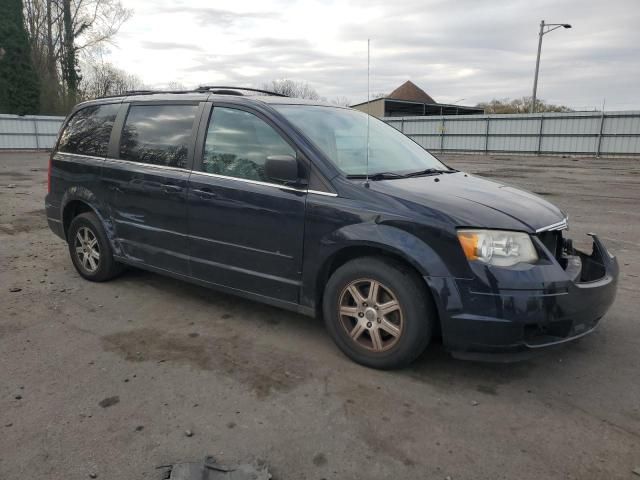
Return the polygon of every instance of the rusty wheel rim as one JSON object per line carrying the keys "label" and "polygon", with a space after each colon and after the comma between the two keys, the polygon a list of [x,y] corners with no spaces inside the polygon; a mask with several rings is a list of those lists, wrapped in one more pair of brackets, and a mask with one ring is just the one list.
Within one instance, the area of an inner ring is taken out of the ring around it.
{"label": "rusty wheel rim", "polygon": [[389,288],[377,280],[365,278],[353,281],[346,286],[341,293],[338,311],[340,322],[350,339],[359,346],[374,352],[384,352],[394,347],[401,337],[403,330],[403,311],[395,293]]}

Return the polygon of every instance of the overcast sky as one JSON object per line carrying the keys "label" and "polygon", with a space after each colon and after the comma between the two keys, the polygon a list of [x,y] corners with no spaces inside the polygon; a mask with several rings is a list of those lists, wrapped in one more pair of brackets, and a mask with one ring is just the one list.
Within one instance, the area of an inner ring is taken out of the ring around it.
{"label": "overcast sky", "polygon": [[286,78],[307,82],[325,97],[347,97],[354,103],[366,99],[366,38],[372,38],[372,93],[389,92],[409,78],[439,102],[467,104],[498,98],[531,95],[539,21],[572,23],[572,30],[560,29],[544,36],[538,98],[579,108],[595,108],[606,98],[607,109],[640,109],[640,0],[410,0],[300,1],[122,0],[135,13],[119,32],[106,58],[117,66],[139,76],[147,86],[160,86],[174,80],[191,87],[200,84],[227,84],[258,87],[268,80]]}

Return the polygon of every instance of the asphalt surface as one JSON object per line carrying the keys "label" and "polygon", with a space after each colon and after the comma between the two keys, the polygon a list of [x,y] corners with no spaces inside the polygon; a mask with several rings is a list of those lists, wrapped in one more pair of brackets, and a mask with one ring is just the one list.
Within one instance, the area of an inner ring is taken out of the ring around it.
{"label": "asphalt surface", "polygon": [[359,367],[343,356],[326,336],[322,322],[134,269],[113,281],[98,285],[80,279],[71,265],[65,243],[48,231],[43,211],[46,180],[47,154],[1,153],[0,158],[0,480],[107,478],[111,479],[159,478],[158,465],[201,459],[209,453],[226,463],[266,460],[275,479],[570,479],[640,479],[632,470],[640,467],[640,320],[640,159],[592,159],[549,157],[443,156],[451,166],[530,189],[555,203],[570,214],[571,236],[578,239],[595,230],[618,257],[622,269],[618,298],[597,333],[524,364],[486,364],[454,360],[436,344],[407,370],[384,372]]}

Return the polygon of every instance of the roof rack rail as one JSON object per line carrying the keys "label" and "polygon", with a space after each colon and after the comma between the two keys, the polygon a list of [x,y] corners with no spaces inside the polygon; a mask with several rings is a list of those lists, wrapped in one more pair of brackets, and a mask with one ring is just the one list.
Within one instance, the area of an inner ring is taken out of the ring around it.
{"label": "roof rack rail", "polygon": [[156,91],[148,89],[142,89],[138,90],[129,90],[124,92],[124,95],[130,95],[149,94],[158,93],[158,91]]}
{"label": "roof rack rail", "polygon": [[242,95],[241,91],[246,91],[251,92],[262,93],[268,95],[283,97],[289,97],[286,95],[266,90],[251,88],[228,86],[217,86],[203,85],[205,86],[200,86],[194,91],[201,92],[209,92],[213,90],[220,90],[215,92],[219,94],[236,95]]}
{"label": "roof rack rail", "polygon": [[197,90],[150,90],[146,89],[144,90],[132,90],[126,91],[120,94],[107,95],[98,97],[95,98],[98,99],[123,97],[135,95],[144,95],[163,94],[161,93],[170,94],[178,94],[197,93]]}
{"label": "roof rack rail", "polygon": [[288,95],[281,94],[274,92],[265,90],[250,88],[226,86],[210,86],[200,86],[196,89],[182,90],[154,90],[148,89],[132,90],[126,91],[121,94],[101,96],[99,99],[137,95],[149,95],[165,93],[166,94],[208,93],[212,93],[226,95],[234,95],[243,96],[242,91],[255,92],[273,96],[288,97]]}

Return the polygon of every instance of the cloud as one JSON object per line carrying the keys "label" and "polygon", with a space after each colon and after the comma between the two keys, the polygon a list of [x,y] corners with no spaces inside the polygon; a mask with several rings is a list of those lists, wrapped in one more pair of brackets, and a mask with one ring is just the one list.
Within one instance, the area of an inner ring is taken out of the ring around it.
{"label": "cloud", "polygon": [[184,50],[193,51],[197,52],[203,49],[199,45],[175,42],[149,41],[141,41],[140,43],[143,48],[153,50]]}
{"label": "cloud", "polygon": [[560,2],[553,0],[495,0],[491,2],[472,0],[354,0],[342,2],[329,2],[318,0],[246,0],[235,5],[215,0],[160,0],[152,3],[141,0],[124,0],[125,6],[134,8],[136,14],[123,28],[118,49],[113,49],[111,61],[120,67],[138,75],[149,85],[166,83],[174,79],[190,85],[223,81],[248,86],[258,86],[271,79],[288,78],[307,82],[325,97],[346,96],[355,103],[366,98],[366,39],[372,40],[372,92],[389,92],[409,78],[439,101],[451,102],[464,97],[467,105],[494,98],[517,97],[531,94],[540,19],[574,24],[571,30],[560,29],[544,36],[538,94],[543,99],[576,107],[597,107],[605,98],[612,109],[640,108],[640,98],[637,94],[637,80],[640,76],[640,6],[636,0],[567,0]]}
{"label": "cloud", "polygon": [[198,24],[206,26],[228,26],[253,20],[263,20],[269,18],[275,18],[279,15],[273,12],[263,11],[250,11],[238,12],[225,9],[210,7],[194,7],[183,4],[171,4],[158,9],[159,12],[167,14],[189,14]]}

